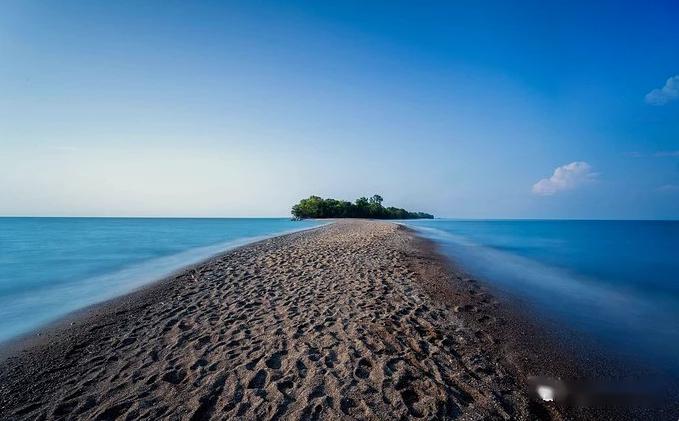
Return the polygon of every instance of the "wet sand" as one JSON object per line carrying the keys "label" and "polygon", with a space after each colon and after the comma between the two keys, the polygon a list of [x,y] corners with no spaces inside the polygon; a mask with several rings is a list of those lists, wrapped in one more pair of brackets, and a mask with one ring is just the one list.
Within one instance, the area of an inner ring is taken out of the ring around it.
{"label": "wet sand", "polygon": [[[141,290],[67,318],[28,341],[23,341],[0,365],[0,418],[7,419],[396,419],[407,418],[508,419],[564,418],[557,407],[529,399],[525,385],[526,377],[543,357],[553,361],[548,345],[540,341],[529,328],[505,314],[495,299],[477,282],[450,268],[427,241],[415,236],[409,229],[386,222],[341,220],[318,229],[277,237],[236,249]],[[567,360],[562,360],[556,369],[567,370]],[[530,346],[541,350],[527,355]]]}

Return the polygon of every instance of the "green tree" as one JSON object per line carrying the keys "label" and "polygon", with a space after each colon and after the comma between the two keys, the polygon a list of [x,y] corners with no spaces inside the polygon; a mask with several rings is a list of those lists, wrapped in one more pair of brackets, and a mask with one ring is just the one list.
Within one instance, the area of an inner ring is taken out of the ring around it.
{"label": "green tree", "polygon": [[311,196],[308,198],[300,200],[300,202],[292,207],[292,215],[297,218],[364,218],[387,219],[400,219],[433,218],[433,215],[421,212],[410,212],[400,208],[390,207],[386,208],[382,206],[383,198],[376,194],[370,198],[362,197],[358,199],[353,203],[347,201],[332,199],[333,198],[324,199],[318,196]]}

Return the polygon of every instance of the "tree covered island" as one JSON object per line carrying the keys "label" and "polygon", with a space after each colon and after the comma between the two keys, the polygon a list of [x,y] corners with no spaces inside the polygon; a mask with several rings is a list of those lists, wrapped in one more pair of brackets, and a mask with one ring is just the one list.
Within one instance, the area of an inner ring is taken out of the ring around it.
{"label": "tree covered island", "polygon": [[433,215],[422,212],[411,212],[401,208],[391,207],[385,207],[382,205],[383,199],[380,195],[375,195],[370,198],[361,197],[353,203],[343,200],[338,200],[330,198],[324,199],[318,196],[310,196],[309,198],[303,199],[297,204],[292,207],[292,215],[296,218],[302,219],[309,218],[362,218],[385,219],[434,219]]}

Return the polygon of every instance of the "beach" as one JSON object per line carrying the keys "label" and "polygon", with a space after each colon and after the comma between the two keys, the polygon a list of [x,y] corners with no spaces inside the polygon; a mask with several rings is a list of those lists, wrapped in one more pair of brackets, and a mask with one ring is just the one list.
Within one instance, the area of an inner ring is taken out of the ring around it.
{"label": "beach", "polygon": [[[64,318],[58,324],[39,330],[7,352],[0,366],[0,411],[5,419],[158,419],[352,419],[450,418],[471,419],[562,419],[560,408],[530,398],[525,385],[531,369],[550,353],[545,345],[540,357],[533,358],[519,347],[543,346],[538,337],[527,342],[528,330],[504,315],[497,301],[476,281],[453,269],[436,252],[433,245],[401,225],[386,222],[340,220],[320,228],[268,239],[227,252],[135,292]],[[523,341],[510,341],[509,337],[522,336]],[[547,364],[539,374],[550,374]]]}

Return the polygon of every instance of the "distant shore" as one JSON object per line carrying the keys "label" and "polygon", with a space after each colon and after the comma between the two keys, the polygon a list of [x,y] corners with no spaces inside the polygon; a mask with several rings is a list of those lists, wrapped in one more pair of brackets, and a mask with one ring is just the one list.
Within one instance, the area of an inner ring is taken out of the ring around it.
{"label": "distant shore", "polygon": [[[531,327],[504,311],[483,286],[450,267],[435,251],[435,246],[404,227],[386,222],[341,220],[314,230],[284,235],[232,250],[140,290],[65,319],[33,341],[23,341],[0,365],[0,411],[13,419],[77,417],[81,418],[170,417],[206,419],[212,416],[253,418],[320,418],[483,417],[510,419],[563,418],[559,407],[529,398],[525,381],[538,365],[542,375],[565,374],[571,369],[568,358],[551,353],[555,349],[530,331]],[[510,340],[515,335],[524,336],[522,341]]]}

